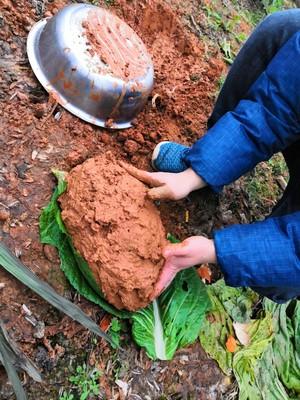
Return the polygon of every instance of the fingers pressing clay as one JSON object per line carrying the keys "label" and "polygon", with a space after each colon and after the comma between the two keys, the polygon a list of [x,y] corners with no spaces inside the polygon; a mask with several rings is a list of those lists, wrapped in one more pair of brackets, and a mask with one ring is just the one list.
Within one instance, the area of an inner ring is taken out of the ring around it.
{"label": "fingers pressing clay", "polygon": [[149,172],[142,170],[141,170],[133,166],[121,161],[119,161],[120,166],[126,170],[129,174],[144,183],[145,183],[150,186],[156,187],[161,185],[162,183],[152,175],[156,174],[154,173]]}

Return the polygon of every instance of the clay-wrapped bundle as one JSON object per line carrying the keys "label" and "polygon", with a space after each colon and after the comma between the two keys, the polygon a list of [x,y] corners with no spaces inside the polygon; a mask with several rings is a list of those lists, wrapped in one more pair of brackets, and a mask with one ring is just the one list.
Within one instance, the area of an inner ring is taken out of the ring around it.
{"label": "clay-wrapped bundle", "polygon": [[62,219],[72,239],[74,247],[87,262],[93,274],[95,280],[107,301],[119,309],[136,310],[145,306],[150,302],[154,287],[163,264],[162,249],[166,242],[166,234],[156,207],[146,196],[146,187],[120,166],[110,153],[89,159],[72,170],[67,176],[67,190],[59,199],[62,210]]}

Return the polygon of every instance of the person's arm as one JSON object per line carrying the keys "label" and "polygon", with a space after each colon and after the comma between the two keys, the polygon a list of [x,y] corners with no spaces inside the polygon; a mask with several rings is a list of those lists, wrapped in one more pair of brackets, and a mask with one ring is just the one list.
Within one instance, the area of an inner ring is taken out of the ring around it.
{"label": "person's arm", "polygon": [[294,289],[298,287],[300,293],[300,211],[283,217],[271,218],[251,224],[235,225],[216,231],[213,240],[198,236],[188,238],[183,243],[167,246],[163,253],[166,261],[154,290],[153,297],[157,297],[171,282],[180,270],[202,263],[218,263],[223,273],[227,285],[235,287],[242,287],[278,288],[282,287]]}
{"label": "person's arm", "polygon": [[281,48],[265,70],[251,87],[244,99],[240,101],[234,111],[226,113],[205,135],[194,144],[185,158],[186,163],[217,192],[225,185],[234,181],[261,161],[269,159],[273,154],[284,149],[293,142],[300,139],[300,30],[289,39],[287,43]]}
{"label": "person's arm", "polygon": [[214,237],[214,241],[217,259],[223,273],[226,282],[229,286],[262,287],[299,287],[300,292],[300,211],[286,216],[270,218],[266,219],[265,221],[242,225],[234,225],[215,232]]}

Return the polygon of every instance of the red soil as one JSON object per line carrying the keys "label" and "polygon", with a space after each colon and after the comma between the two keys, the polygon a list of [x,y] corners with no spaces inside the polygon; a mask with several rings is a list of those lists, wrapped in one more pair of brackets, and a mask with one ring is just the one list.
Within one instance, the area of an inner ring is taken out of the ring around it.
{"label": "red soil", "polygon": [[146,198],[146,187],[139,181],[127,173],[116,161],[110,152],[88,160],[73,169],[68,176],[68,189],[60,198],[63,220],[71,236],[75,247],[88,263],[93,273],[94,278],[99,286],[108,302],[120,309],[127,309],[133,311],[148,305],[163,262],[162,255],[162,248],[166,243],[166,233],[161,222],[159,212],[151,201]]}
{"label": "red soil", "polygon": [[113,76],[123,79],[125,81],[141,78],[146,75],[148,66],[152,64],[151,60],[143,43],[139,37],[135,33],[126,23],[118,17],[102,8],[96,10],[92,10],[88,13],[88,17],[82,24],[88,43],[89,52],[93,54],[97,54],[100,58],[102,62],[106,64]]}

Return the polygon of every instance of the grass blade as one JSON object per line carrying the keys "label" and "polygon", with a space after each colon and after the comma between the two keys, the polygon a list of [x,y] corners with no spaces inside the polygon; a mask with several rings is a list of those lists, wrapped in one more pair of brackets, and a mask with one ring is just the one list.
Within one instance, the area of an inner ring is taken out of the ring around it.
{"label": "grass blade", "polygon": [[[3,336],[6,341],[7,346],[7,350],[9,354],[9,359],[17,369],[17,370],[22,369],[34,380],[37,382],[43,382],[40,374],[36,367],[30,359],[23,353],[19,349],[14,341],[9,336],[5,328],[3,321],[0,320],[0,330]],[[3,365],[3,361],[0,353],[0,361]]]}
{"label": "grass blade", "polygon": [[17,400],[26,400],[27,398],[26,394],[23,388],[22,384],[15,368],[12,363],[10,359],[9,351],[9,347],[1,330],[0,332],[0,348],[1,362],[2,362],[7,374],[10,381],[13,387]]}
{"label": "grass blade", "polygon": [[53,288],[48,284],[40,279],[14,256],[3,243],[0,243],[0,263],[5,269],[7,271],[53,306],[81,324],[88,329],[97,335],[107,340],[110,344],[114,345],[112,339],[98,327],[96,323],[90,318],[77,306],[63,297],[57,294]]}

